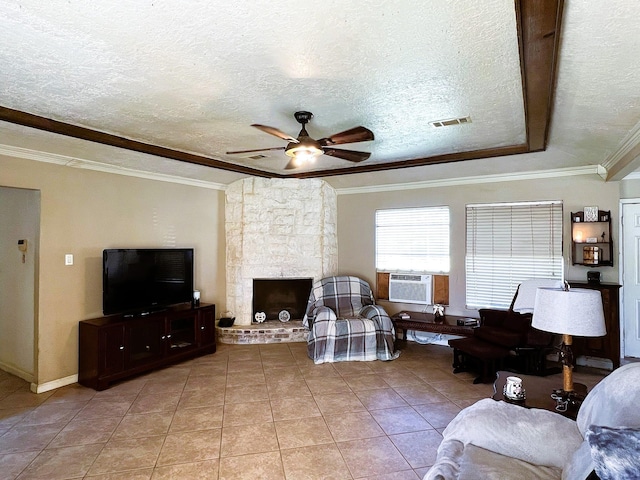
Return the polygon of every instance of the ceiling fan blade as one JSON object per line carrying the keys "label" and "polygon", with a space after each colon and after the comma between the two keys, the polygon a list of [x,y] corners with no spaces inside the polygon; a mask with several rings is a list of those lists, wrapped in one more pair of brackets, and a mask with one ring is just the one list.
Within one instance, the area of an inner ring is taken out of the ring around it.
{"label": "ceiling fan blade", "polygon": [[318,140],[321,146],[329,146],[343,144],[360,142],[374,140],[374,134],[368,129],[362,126],[359,126],[333,135],[329,137]]}
{"label": "ceiling fan blade", "polygon": [[366,160],[370,157],[371,153],[367,152],[364,152],[348,150],[329,148],[323,148],[324,154],[353,162],[360,162]]}
{"label": "ceiling fan blade", "polygon": [[269,134],[273,135],[289,142],[299,143],[298,139],[287,134],[273,127],[257,124],[252,124],[251,126],[259,129]]}
{"label": "ceiling fan blade", "polygon": [[287,147],[281,147],[266,148],[256,149],[245,150],[235,151],[227,151],[226,154],[239,154],[256,152],[265,151],[279,150],[283,150]]}

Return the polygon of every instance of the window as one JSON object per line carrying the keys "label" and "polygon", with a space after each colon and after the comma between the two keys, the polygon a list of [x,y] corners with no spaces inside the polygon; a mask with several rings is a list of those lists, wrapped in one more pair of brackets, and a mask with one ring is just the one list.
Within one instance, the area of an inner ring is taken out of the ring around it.
{"label": "window", "polygon": [[495,307],[509,307],[517,287],[524,280],[534,278],[563,278],[562,235],[562,202],[528,202],[526,203],[470,205],[466,209],[466,302],[468,308]]}
{"label": "window", "polygon": [[449,207],[422,207],[420,208],[411,208],[380,210],[376,211],[376,269],[380,271],[414,271],[438,273],[443,272],[449,272],[450,267],[449,252]]}

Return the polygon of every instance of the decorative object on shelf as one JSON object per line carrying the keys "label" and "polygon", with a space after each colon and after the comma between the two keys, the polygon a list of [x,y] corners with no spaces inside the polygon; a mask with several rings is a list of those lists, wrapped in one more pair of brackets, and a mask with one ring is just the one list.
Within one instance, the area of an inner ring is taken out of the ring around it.
{"label": "decorative object on shelf", "polygon": [[278,317],[281,322],[287,322],[291,319],[290,314],[287,310],[282,310],[281,312],[280,310]]}
{"label": "decorative object on shelf", "polygon": [[526,397],[526,393],[523,387],[523,383],[521,378],[516,376],[509,376],[506,380],[503,390],[503,395],[510,400],[515,401],[523,401]]}
{"label": "decorative object on shelf", "polygon": [[264,312],[256,312],[254,316],[255,321],[258,323],[263,323],[266,319],[266,313]]}
{"label": "decorative object on shelf", "polygon": [[605,336],[606,331],[603,306],[601,293],[597,290],[583,289],[569,289],[568,285],[563,289],[537,288],[532,324],[536,329],[563,335],[563,343],[559,350],[561,361],[563,365],[563,388],[555,390],[552,395],[557,401],[556,411],[566,411],[569,406],[579,406],[584,399],[574,392],[573,380],[574,356],[571,348],[572,342],[572,336],[593,337]]}
{"label": "decorative object on shelf", "polygon": [[597,206],[594,206],[590,207],[584,207],[584,221],[587,222],[597,222],[599,219],[598,207]]}
{"label": "decorative object on shelf", "polygon": [[199,307],[200,305],[200,291],[198,290],[194,290],[193,293],[192,306],[195,307]]}
{"label": "decorative object on shelf", "polygon": [[438,304],[434,304],[433,307],[433,313],[435,318],[438,319],[444,317],[444,305]]}
{"label": "decorative object on shelf", "polygon": [[583,263],[586,265],[597,265],[600,263],[601,255],[601,248],[596,246],[583,246]]}
{"label": "decorative object on shelf", "polygon": [[587,238],[586,239],[586,243],[596,243],[598,242],[598,238],[596,237],[589,237]]}

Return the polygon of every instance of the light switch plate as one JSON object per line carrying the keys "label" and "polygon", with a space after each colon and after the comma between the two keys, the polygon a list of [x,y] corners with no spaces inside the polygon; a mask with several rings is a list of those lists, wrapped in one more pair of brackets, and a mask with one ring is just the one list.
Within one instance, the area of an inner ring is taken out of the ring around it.
{"label": "light switch plate", "polygon": [[65,254],[65,264],[66,266],[73,265],[73,254]]}

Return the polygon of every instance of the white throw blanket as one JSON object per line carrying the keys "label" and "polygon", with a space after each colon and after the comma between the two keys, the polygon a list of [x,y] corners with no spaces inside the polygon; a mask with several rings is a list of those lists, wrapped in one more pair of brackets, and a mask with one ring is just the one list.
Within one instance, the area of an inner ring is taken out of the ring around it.
{"label": "white throw blanket", "polygon": [[[640,363],[631,363],[616,369],[595,387],[587,396],[579,411],[576,423],[551,411],[524,408],[519,406],[487,399],[482,400],[461,411],[444,431],[436,462],[423,479],[427,480],[467,478],[494,478],[502,480],[506,478],[557,478],[561,475],[563,480],[584,480],[594,468],[589,443],[583,437],[589,426],[623,427],[640,428],[640,410],[637,406],[637,401],[640,396]],[[515,466],[516,476],[510,476],[506,468],[514,467],[513,462],[521,463],[519,468],[528,469],[526,474]]]}
{"label": "white throw blanket", "polygon": [[438,458],[435,465],[424,478],[428,480],[456,478],[465,445],[470,444],[505,456],[519,459],[532,464],[559,468],[563,467],[583,441],[582,437],[574,421],[552,412],[539,409],[527,409],[523,407],[489,399],[483,399],[461,411],[448,426],[443,433],[444,439],[438,450]]}

